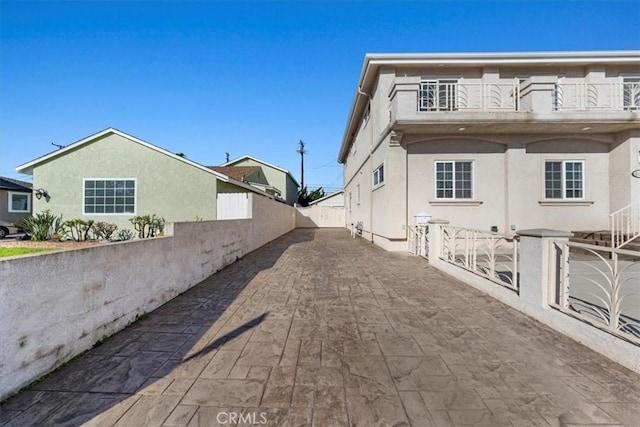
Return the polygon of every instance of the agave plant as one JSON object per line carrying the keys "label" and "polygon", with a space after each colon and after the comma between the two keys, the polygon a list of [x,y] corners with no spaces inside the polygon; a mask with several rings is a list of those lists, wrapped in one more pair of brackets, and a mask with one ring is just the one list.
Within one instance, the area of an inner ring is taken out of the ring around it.
{"label": "agave plant", "polygon": [[52,214],[49,210],[45,210],[45,211],[35,214],[24,219],[17,224],[17,227],[25,231],[30,235],[32,240],[37,241],[42,241],[49,240],[55,234],[61,234],[62,230],[62,218]]}

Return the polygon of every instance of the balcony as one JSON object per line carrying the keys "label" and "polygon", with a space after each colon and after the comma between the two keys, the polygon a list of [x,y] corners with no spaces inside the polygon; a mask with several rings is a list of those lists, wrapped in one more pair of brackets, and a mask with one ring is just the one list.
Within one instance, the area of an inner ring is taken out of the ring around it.
{"label": "balcony", "polygon": [[640,80],[595,83],[559,81],[556,76],[533,76],[527,79],[491,83],[481,82],[467,82],[463,80],[442,80],[401,81],[396,83],[389,92],[389,123],[391,127],[406,134],[416,133],[443,134],[464,132],[469,133],[495,133],[499,124],[501,133],[581,133],[588,131],[595,133],[614,133],[638,128],[640,124]]}
{"label": "balcony", "polygon": [[553,96],[553,106],[555,111],[580,111],[597,110],[620,111],[636,111],[640,110],[640,81],[630,81],[628,82],[594,83],[559,83],[555,85]]}
{"label": "balcony", "polygon": [[519,83],[460,83],[453,81],[427,81],[421,83],[418,95],[418,110],[422,112],[427,111],[518,111],[519,89]]}

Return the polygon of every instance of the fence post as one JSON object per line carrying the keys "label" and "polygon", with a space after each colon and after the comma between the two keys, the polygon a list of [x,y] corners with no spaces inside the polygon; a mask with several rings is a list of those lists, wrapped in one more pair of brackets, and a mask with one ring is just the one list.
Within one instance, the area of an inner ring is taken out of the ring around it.
{"label": "fence post", "polygon": [[558,283],[557,271],[554,267],[560,260],[551,258],[556,256],[550,251],[552,240],[567,241],[574,234],[566,231],[546,229],[529,229],[517,231],[520,238],[520,245],[519,272],[520,278],[519,295],[523,303],[530,305],[535,309],[546,308],[550,302],[549,293],[554,283]]}
{"label": "fence post", "polygon": [[443,220],[436,219],[428,221],[429,227],[428,250],[428,258],[430,264],[436,264],[440,257],[442,252],[442,226],[450,224],[448,220]]}

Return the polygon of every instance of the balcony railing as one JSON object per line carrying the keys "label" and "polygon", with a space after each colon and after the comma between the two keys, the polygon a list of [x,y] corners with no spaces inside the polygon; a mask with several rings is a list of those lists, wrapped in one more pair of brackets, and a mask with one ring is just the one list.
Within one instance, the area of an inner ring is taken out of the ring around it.
{"label": "balcony railing", "polygon": [[515,83],[464,83],[449,81],[426,81],[421,83],[418,95],[418,111],[458,111],[467,110],[490,111],[494,110],[503,111],[518,111],[519,85]]}
{"label": "balcony railing", "polygon": [[558,83],[555,88],[553,95],[553,102],[554,109],[558,111],[565,110],[571,110],[586,111],[584,110],[635,111],[640,110],[640,82],[634,82],[588,83]]}

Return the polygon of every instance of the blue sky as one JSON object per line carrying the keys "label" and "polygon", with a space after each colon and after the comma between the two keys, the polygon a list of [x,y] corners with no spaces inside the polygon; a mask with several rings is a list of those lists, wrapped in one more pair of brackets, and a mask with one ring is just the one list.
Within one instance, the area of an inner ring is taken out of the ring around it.
{"label": "blue sky", "polygon": [[414,52],[478,52],[640,49],[640,0],[572,1],[430,1],[412,2],[356,1],[160,2],[138,1],[34,2],[0,1],[0,175],[26,179],[15,172],[15,167],[56,149],[50,143],[66,145],[111,126],[170,151],[183,152],[192,160],[209,166],[224,163],[226,151],[234,158],[248,154],[286,168],[300,180],[300,159],[295,149],[300,138],[306,142],[305,181],[310,187],[324,186],[334,190],[342,185],[342,170],[336,159],[365,53]]}

